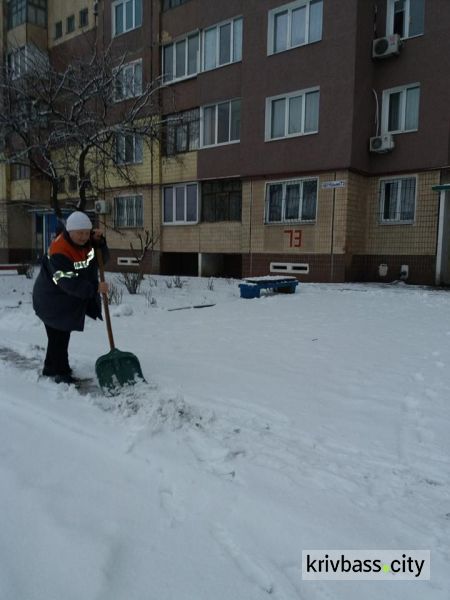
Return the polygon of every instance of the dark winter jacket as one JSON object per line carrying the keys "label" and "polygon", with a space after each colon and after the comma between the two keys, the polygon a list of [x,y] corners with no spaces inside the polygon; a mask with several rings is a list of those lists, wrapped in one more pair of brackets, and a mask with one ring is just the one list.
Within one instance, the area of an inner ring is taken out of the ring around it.
{"label": "dark winter jacket", "polygon": [[[33,307],[38,317],[47,325],[56,329],[66,331],[80,331],[84,329],[85,316],[102,319],[101,312],[101,300],[98,291],[98,267],[93,244],[90,240],[83,246],[76,245],[71,239],[68,233],[64,230],[51,244],[47,254],[43,259],[41,269],[33,289]],[[98,245],[101,249],[105,263],[109,255],[104,238]]]}

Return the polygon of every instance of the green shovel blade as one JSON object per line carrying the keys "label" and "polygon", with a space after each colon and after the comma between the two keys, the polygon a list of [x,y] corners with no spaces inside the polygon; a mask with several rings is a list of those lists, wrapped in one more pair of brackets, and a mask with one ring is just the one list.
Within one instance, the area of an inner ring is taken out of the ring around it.
{"label": "green shovel blade", "polygon": [[126,385],[134,384],[139,380],[144,380],[139,361],[135,355],[129,352],[124,352],[117,349],[112,349],[109,353],[98,358],[95,365],[96,374],[101,388],[109,390]]}

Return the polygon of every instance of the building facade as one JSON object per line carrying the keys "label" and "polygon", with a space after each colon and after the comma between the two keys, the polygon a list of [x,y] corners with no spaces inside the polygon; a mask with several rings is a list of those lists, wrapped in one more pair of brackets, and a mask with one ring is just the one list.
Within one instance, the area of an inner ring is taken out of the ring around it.
{"label": "building facade", "polygon": [[[92,201],[107,229],[115,268],[120,271],[133,261],[129,246],[138,233],[149,230],[154,238],[147,269],[157,273],[236,277],[286,273],[305,281],[390,281],[402,279],[412,283],[448,284],[449,238],[446,184],[449,180],[450,86],[447,76],[450,58],[450,4],[445,0],[227,0],[115,0],[60,2],[49,0],[12,0],[3,3],[3,56],[9,61],[11,41],[34,39],[51,53],[69,56],[83,47],[79,40],[93,36],[100,48],[114,47],[126,59],[117,86],[117,103],[126,102],[146,83],[160,78],[159,104],[163,135],[158,148],[150,152],[125,142],[123,151],[137,175],[134,186],[108,180],[100,202]],[[46,191],[34,188],[24,171],[17,180],[11,167],[2,166],[0,187],[6,233],[2,242],[4,261],[43,251],[46,242],[44,226],[51,232],[51,215],[32,206]],[[60,197],[67,209],[77,192],[66,191]],[[24,247],[25,228],[30,239]]]}

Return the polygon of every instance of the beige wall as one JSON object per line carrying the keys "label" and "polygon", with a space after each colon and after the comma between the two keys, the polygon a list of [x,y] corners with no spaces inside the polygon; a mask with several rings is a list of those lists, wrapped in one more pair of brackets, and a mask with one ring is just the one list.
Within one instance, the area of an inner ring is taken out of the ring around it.
{"label": "beige wall", "polygon": [[367,234],[364,253],[369,254],[398,254],[421,255],[434,255],[436,251],[436,243],[438,216],[438,194],[432,191],[432,186],[438,184],[440,180],[440,171],[427,171],[429,172],[418,173],[415,222],[407,225],[395,224],[379,224],[379,178],[372,178],[370,182],[366,222],[366,228]]}
{"label": "beige wall", "polygon": [[[95,22],[93,12],[93,4],[94,0],[48,0],[48,45],[50,48],[71,39],[84,32],[93,29]],[[79,14],[81,9],[88,8],[88,25],[83,28],[79,28]],[[75,30],[71,34],[66,33],[66,19],[71,15],[75,15]],[[57,40],[54,39],[55,29],[55,23],[62,20],[62,25],[63,35]]]}
{"label": "beige wall", "polygon": [[[323,253],[329,253],[331,246],[331,234],[333,207],[333,190],[322,189],[321,184],[326,181],[330,181],[336,178],[347,180],[347,172],[341,172],[321,174],[319,178],[316,223],[302,223],[264,224],[265,200],[266,181],[258,180],[248,184],[246,191],[243,195],[243,224],[247,214],[251,212],[251,248],[253,253],[290,253],[294,254]],[[334,253],[345,253],[345,244],[346,224],[345,213],[347,202],[347,188],[340,188],[335,191],[334,227]],[[301,247],[290,247],[290,230],[301,231]],[[252,205],[247,211],[244,207]]]}
{"label": "beige wall", "polygon": [[[126,251],[125,255],[129,254],[131,241],[134,248],[139,249],[139,241],[137,235],[141,234],[145,236],[145,231],[148,231],[154,240],[154,250],[160,250],[160,245],[161,229],[160,225],[161,219],[160,196],[159,187],[152,187],[115,190],[108,191],[105,195],[110,207],[110,213],[107,215],[99,215],[100,224],[101,228],[105,230],[109,247]],[[133,195],[143,195],[144,224],[143,228],[137,228],[123,229],[119,231],[114,230],[114,198],[118,196]]]}
{"label": "beige wall", "polygon": [[197,152],[190,152],[174,157],[162,157],[161,164],[161,184],[187,182],[197,180]]}

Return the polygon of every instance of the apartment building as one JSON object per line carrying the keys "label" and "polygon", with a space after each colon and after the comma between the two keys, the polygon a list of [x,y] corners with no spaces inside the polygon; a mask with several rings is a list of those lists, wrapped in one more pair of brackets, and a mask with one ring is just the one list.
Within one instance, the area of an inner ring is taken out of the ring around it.
{"label": "apartment building", "polygon": [[[126,101],[146,83],[159,77],[163,83],[159,97],[163,139],[153,152],[142,152],[137,141],[124,141],[123,156],[136,170],[136,184],[110,183],[91,204],[107,227],[114,269],[132,263],[129,245],[142,230],[151,231],[154,241],[147,268],[160,273],[214,276],[242,276],[287,273],[305,281],[404,281],[426,284],[450,284],[448,183],[449,176],[450,86],[447,75],[450,57],[450,4],[445,0],[227,0],[123,0],[65,3],[40,0],[11,0],[3,5],[7,16],[17,4],[45,8],[44,22],[26,24],[27,35],[45,29],[48,51],[67,56],[81,47],[80,39],[91,34],[102,49],[111,46],[127,57],[119,78],[117,102]],[[28,208],[16,211],[31,232],[28,248],[18,247],[16,225],[20,219],[10,219],[8,247],[3,250],[4,259],[39,251],[39,218],[51,231],[51,217]],[[11,210],[17,184],[4,168],[0,192]],[[9,18],[4,40],[21,27]],[[25,176],[20,182],[32,204],[34,195]]]}

